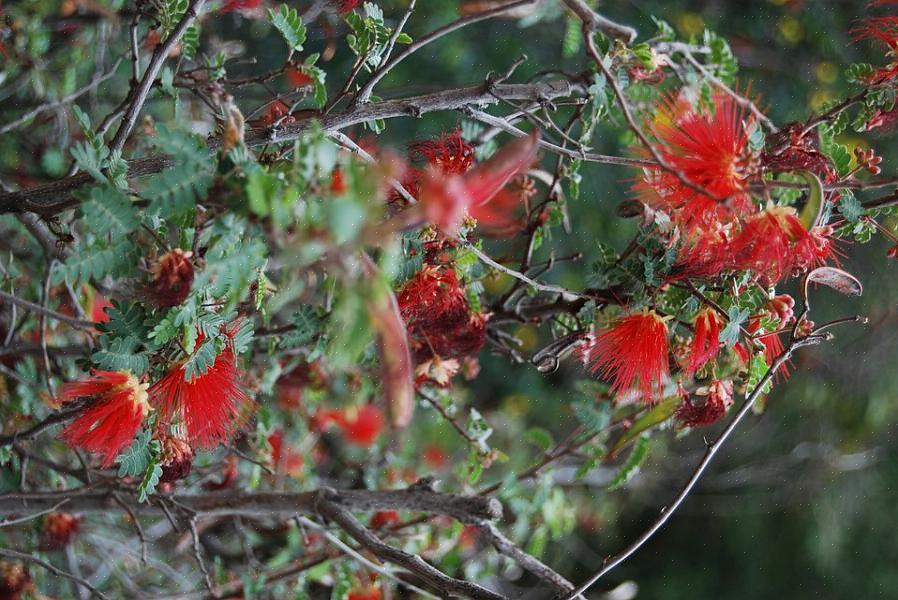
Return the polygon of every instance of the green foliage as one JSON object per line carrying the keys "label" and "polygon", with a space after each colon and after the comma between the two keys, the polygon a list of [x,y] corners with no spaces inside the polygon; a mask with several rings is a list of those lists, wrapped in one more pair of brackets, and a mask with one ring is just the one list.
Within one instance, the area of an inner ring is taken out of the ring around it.
{"label": "green foliage", "polygon": [[158,463],[158,458],[154,456],[147,468],[143,478],[138,487],[138,502],[142,503],[147,501],[148,497],[155,492],[163,472],[162,466]]}
{"label": "green foliage", "polygon": [[317,309],[311,306],[306,305],[301,307],[292,315],[291,322],[293,329],[285,334],[281,339],[279,344],[281,348],[296,348],[307,344],[320,335],[323,322],[322,318]]}
{"label": "green foliage", "polygon": [[159,440],[152,440],[152,431],[149,429],[144,429],[139,432],[130,446],[120,455],[115,459],[119,464],[118,477],[134,477],[144,474],[152,461],[154,456],[158,455],[160,448]]}
{"label": "green foliage", "polygon": [[86,281],[93,279],[99,280],[107,276],[117,277],[127,275],[137,263],[139,253],[138,249],[131,239],[126,236],[109,242],[100,240],[76,253],[71,255],[65,262],[62,268],[54,271],[52,281],[55,285],[66,279],[71,282],[79,280]]}
{"label": "green foliage", "polygon": [[726,326],[719,332],[719,341],[728,348],[732,348],[739,340],[741,333],[741,329],[751,313],[749,309],[736,306],[729,307]]}
{"label": "green foliage", "polygon": [[710,53],[708,63],[712,68],[714,74],[726,84],[731,85],[735,83],[736,75],[738,71],[738,63],[726,39],[709,30],[705,30],[703,37],[704,45],[710,49]]}
{"label": "green foliage", "polygon": [[364,60],[365,67],[370,70],[379,66],[391,34],[391,29],[385,25],[383,12],[381,8],[371,2],[365,2],[363,6],[364,16],[356,11],[346,14],[345,19],[352,32],[346,38],[347,42],[354,53]]}
{"label": "green foliage", "polygon": [[302,51],[307,35],[306,29],[296,9],[292,8],[285,4],[282,4],[278,13],[268,8],[268,14],[272,23],[279,32],[289,48],[290,53]]}
{"label": "green foliage", "polygon": [[106,338],[101,338],[101,349],[92,354],[91,358],[98,368],[111,371],[127,370],[138,376],[142,375],[149,368],[149,361],[147,355],[136,351],[140,344],[139,340],[131,336],[118,338],[104,342]]}
{"label": "green foliage", "polygon": [[108,233],[112,238],[116,238],[128,235],[139,226],[139,218],[137,212],[129,198],[118,189],[106,186],[92,186],[84,193],[80,207],[85,219],[85,223],[90,230],[98,234]]}
{"label": "green foliage", "polygon": [[184,380],[190,382],[195,378],[204,375],[215,362],[222,349],[223,343],[218,337],[205,338],[200,345],[188,358],[183,364],[184,372]]}
{"label": "green foliage", "polygon": [[639,471],[640,467],[648,457],[651,437],[643,434],[637,441],[633,449],[608,486],[608,490],[612,491],[621,487],[631,480]]}

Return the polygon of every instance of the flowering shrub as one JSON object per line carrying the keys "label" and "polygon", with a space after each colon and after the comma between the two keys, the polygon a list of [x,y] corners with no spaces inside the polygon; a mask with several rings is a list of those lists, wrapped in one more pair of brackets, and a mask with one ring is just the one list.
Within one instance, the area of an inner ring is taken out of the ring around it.
{"label": "flowering shrub", "polygon": [[[886,1],[850,28],[854,42],[884,45],[881,65],[852,64],[853,95],[778,126],[744,80],[728,43],[710,31],[680,38],[664,20],[653,34],[610,21],[582,0],[447,3],[322,1],[283,5],[255,0],[100,2],[6,5],[1,35],[3,105],[0,223],[7,241],[0,269],[0,469],[0,599],[68,590],[48,572],[98,597],[191,592],[210,597],[304,597],[323,586],[333,598],[379,598],[396,594],[509,598],[512,578],[546,596],[577,597],[649,540],[683,502],[726,440],[798,366],[792,360],[860,317],[817,322],[817,296],[863,294],[847,257],[878,233],[898,248],[891,217],[894,195],[880,195],[883,157],[850,139],[896,122],[898,25]],[[575,532],[600,527],[583,498],[555,483],[556,467],[573,466],[572,487],[606,472],[608,493],[631,482],[656,445],[676,444],[694,428],[711,440],[692,474],[644,535],[584,576],[552,560],[551,550]],[[578,69],[548,69],[525,58],[466,76],[467,86],[408,87],[394,75],[455,30],[508,18],[565,30],[562,54]],[[566,235],[607,217],[586,190],[597,164],[608,165],[626,198],[606,240],[591,240],[566,257]],[[525,402],[498,401],[482,383],[500,369],[507,380],[539,376],[552,393],[552,419],[527,422]],[[92,543],[99,537],[136,540],[113,558]],[[603,135],[621,142],[600,154]]]}

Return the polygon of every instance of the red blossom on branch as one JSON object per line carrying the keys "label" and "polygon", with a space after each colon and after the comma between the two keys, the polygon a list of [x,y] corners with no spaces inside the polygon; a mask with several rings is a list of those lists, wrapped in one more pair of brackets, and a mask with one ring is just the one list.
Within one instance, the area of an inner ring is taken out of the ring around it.
{"label": "red blossom on branch", "polygon": [[54,512],[44,516],[42,526],[40,546],[42,550],[57,550],[65,548],[75,537],[79,531],[80,527],[80,518],[69,513],[61,512]]}
{"label": "red blossom on branch", "polygon": [[174,249],[161,256],[153,267],[152,271],[153,279],[150,285],[149,292],[158,307],[173,307],[181,304],[188,297],[194,278],[194,270],[191,262],[192,252],[179,249]]}
{"label": "red blossom on branch", "polygon": [[382,432],[385,422],[383,412],[378,408],[370,404],[366,404],[361,407],[351,407],[339,412],[335,415],[336,424],[341,429],[346,440],[356,445],[369,447],[373,445]]}
{"label": "red blossom on branch", "polygon": [[697,389],[697,395],[704,398],[703,401],[696,403],[687,395],[676,411],[676,418],[683,427],[697,427],[710,425],[720,420],[726,414],[726,410],[733,404],[733,383],[728,380],[714,380],[707,386]]}
{"label": "red blossom on branch", "polygon": [[409,154],[411,158],[422,157],[428,165],[435,167],[447,174],[463,174],[470,170],[473,165],[475,157],[474,148],[462,139],[460,128],[448,133],[444,133],[437,139],[412,142],[409,146]]}
{"label": "red blossom on branch", "polygon": [[612,380],[611,393],[618,394],[635,389],[639,391],[646,402],[654,401],[660,392],[668,373],[668,329],[664,319],[654,311],[646,311],[619,318],[607,327],[595,333],[588,343],[578,349],[579,354],[591,372]]}
{"label": "red blossom on branch", "polygon": [[63,402],[70,402],[77,399],[88,398],[92,400],[74,421],[60,433],[59,437],[72,446],[101,456],[103,469],[111,466],[116,456],[131,443],[149,411],[147,385],[139,383],[138,379],[128,371],[115,372],[95,370],[87,380],[64,384],[61,395]]}
{"label": "red blossom on branch", "polygon": [[[187,381],[184,363],[179,364],[173,368],[161,379],[152,385],[148,391],[151,404],[159,411],[162,421],[167,424],[179,423],[184,425],[186,439],[193,447],[212,448],[227,441],[245,423],[252,401],[242,384],[243,375],[238,368],[235,354],[230,343],[240,326],[240,321],[234,321],[225,332],[228,342],[207,371]],[[202,344],[203,338],[201,334],[196,341],[197,348]]]}
{"label": "red blossom on branch", "polygon": [[695,320],[693,337],[690,347],[690,357],[686,372],[691,375],[701,368],[716,356],[721,346],[719,339],[720,327],[720,318],[714,309],[707,307],[700,311]]}
{"label": "red blossom on branch", "polygon": [[223,14],[234,11],[253,11],[261,5],[263,0],[226,0],[219,11]]}
{"label": "red blossom on branch", "polygon": [[647,204],[670,215],[677,223],[690,228],[724,220],[731,214],[742,214],[751,205],[746,193],[748,178],[757,171],[757,158],[749,147],[749,132],[746,120],[746,111],[735,99],[723,94],[715,94],[712,107],[698,109],[691,106],[680,96],[675,98],[669,97],[660,104],[651,130],[657,141],[658,151],[668,165],[682,174],[685,179],[716,197],[728,199],[725,203],[691,189],[678,176],[659,168],[647,168],[644,180],[636,184],[636,190]]}

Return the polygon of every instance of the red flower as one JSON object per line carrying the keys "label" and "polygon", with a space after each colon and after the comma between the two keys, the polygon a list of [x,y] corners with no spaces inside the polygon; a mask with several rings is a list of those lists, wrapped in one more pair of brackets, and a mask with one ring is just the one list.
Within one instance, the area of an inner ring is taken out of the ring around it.
{"label": "red flower", "polygon": [[719,341],[720,319],[715,310],[709,307],[700,311],[694,322],[694,333],[692,338],[690,360],[686,370],[689,375],[701,368],[716,356],[721,346]]}
{"label": "red flower", "polygon": [[372,584],[354,588],[347,593],[347,600],[381,600],[381,592],[380,588]]}
{"label": "red flower", "polygon": [[367,404],[358,408],[353,407],[343,410],[337,417],[337,425],[342,431],[345,438],[350,442],[359,446],[368,447],[372,446],[379,436],[384,426],[384,419],[382,411],[373,405]]}
{"label": "red flower", "polygon": [[284,443],[284,434],[283,430],[278,430],[270,435],[267,440],[271,448],[271,460],[276,470],[291,476],[298,475],[302,470],[304,463],[304,457]]}
{"label": "red flower", "polygon": [[453,268],[427,265],[408,281],[397,296],[400,313],[407,324],[413,357],[419,365],[435,356],[445,359],[457,358],[478,353],[485,341],[487,315],[473,313],[469,308],[464,292]]}
{"label": "red flower", "polygon": [[735,266],[740,269],[750,269],[770,283],[775,283],[790,275],[795,271],[804,271],[825,262],[833,253],[833,247],[829,237],[833,231],[828,226],[815,229],[812,234],[807,231],[798,218],[794,209],[790,207],[773,206],[752,217],[733,242],[732,251]]}
{"label": "red flower", "polygon": [[40,546],[42,550],[58,550],[64,548],[72,541],[79,531],[80,525],[80,519],[72,514],[61,512],[54,512],[47,515],[43,518],[43,525],[41,533],[41,541]]}
{"label": "red flower", "polygon": [[794,307],[795,301],[789,294],[783,294],[774,297],[765,305],[764,310],[771,319],[777,322],[780,326],[784,326],[794,318]]}
{"label": "red flower", "polygon": [[152,269],[153,279],[150,285],[150,294],[158,307],[173,307],[181,304],[188,297],[194,278],[194,270],[190,259],[193,252],[175,249],[161,256]]}
{"label": "red flower", "polygon": [[191,471],[194,453],[190,446],[185,440],[169,435],[164,435],[161,440],[160,464],[163,470],[159,481],[171,483],[187,477]]}
{"label": "red flower", "polygon": [[400,516],[398,511],[392,510],[387,511],[379,511],[374,514],[368,526],[373,529],[382,529],[388,526],[396,524],[400,522]]}
{"label": "red flower", "polygon": [[289,116],[290,106],[279,99],[268,104],[260,120],[266,125],[271,126],[278,122],[285,123],[292,122],[292,117]]}
{"label": "red flower", "polygon": [[652,310],[619,318],[610,327],[595,333],[589,344],[580,347],[578,351],[592,373],[599,373],[602,377],[612,379],[611,392],[617,394],[636,388],[641,392],[645,401],[650,402],[656,399],[668,374],[668,330],[664,319]]}
{"label": "red flower", "polygon": [[314,82],[313,78],[300,67],[292,65],[286,68],[284,72],[286,78],[292,87],[297,88],[301,88],[311,86]]}
{"label": "red flower", "polygon": [[331,174],[330,189],[331,192],[336,195],[342,195],[347,191],[347,187],[343,170],[338,166],[333,169]]}
{"label": "red flower", "polygon": [[244,11],[255,10],[262,2],[262,0],[226,0],[221,9],[220,13],[227,13],[235,10]]}
{"label": "red flower", "polygon": [[420,156],[431,166],[436,167],[443,172],[449,174],[463,174],[470,170],[474,161],[474,148],[462,139],[460,130],[457,129],[448,134],[443,133],[437,140],[416,141],[409,145],[409,153],[411,157]]}
{"label": "red flower", "polygon": [[440,447],[434,444],[430,444],[424,448],[423,457],[424,463],[432,470],[439,470],[445,467],[448,461],[448,457],[445,451]]}
{"label": "red flower", "polygon": [[109,322],[110,318],[106,311],[107,308],[112,308],[113,306],[111,302],[104,296],[98,292],[94,292],[91,298],[88,310],[92,321],[95,323],[104,323]]}
{"label": "red flower", "polygon": [[497,215],[487,206],[513,178],[526,170],[535,161],[539,143],[538,131],[532,135],[514,140],[501,149],[488,160],[463,175],[448,173],[437,167],[432,166],[425,171],[420,180],[418,198],[423,208],[424,218],[446,232],[453,233],[459,227],[466,213],[475,219],[482,217],[489,220],[494,228],[503,225],[502,220],[514,221],[514,216],[510,210],[504,209],[503,214]]}
{"label": "red flower", "polygon": [[58,435],[70,445],[101,456],[103,469],[109,467],[119,453],[131,443],[150,409],[147,399],[146,384],[140,384],[136,377],[126,370],[117,372],[94,370],[88,380],[64,384],[62,391],[62,401],[67,402],[80,398],[90,398],[94,399],[69,426]]}
{"label": "red flower", "polygon": [[718,198],[729,198],[725,204],[691,189],[673,174],[658,168],[647,170],[644,182],[637,184],[637,190],[647,203],[654,208],[665,211],[679,224],[689,227],[704,225],[723,219],[731,213],[741,214],[751,205],[746,193],[748,177],[756,171],[756,159],[749,147],[749,134],[745,119],[745,110],[730,95],[718,94],[713,97],[713,109],[694,109],[681,98],[668,98],[660,106],[652,131],[657,140],[658,151],[667,164],[681,173],[685,179]]}
{"label": "red flower", "polygon": [[5,600],[22,600],[26,592],[35,590],[30,576],[24,564],[19,562],[9,562],[0,560],[0,599]]}
{"label": "red flower", "polygon": [[683,427],[696,427],[709,425],[718,421],[726,414],[726,410],[732,405],[733,383],[728,380],[723,381],[713,380],[710,385],[697,389],[697,395],[704,396],[704,402],[696,405],[688,396],[684,397],[683,402],[676,411],[676,417]]}
{"label": "red flower", "polygon": [[336,6],[340,14],[345,14],[355,9],[358,4],[359,4],[360,0],[331,0],[331,3]]}
{"label": "red flower", "polygon": [[693,233],[679,251],[677,260],[666,280],[670,282],[693,278],[715,277],[731,267],[732,259],[729,238],[723,230],[715,228]]}
{"label": "red flower", "polygon": [[[851,29],[852,41],[857,42],[864,40],[871,40],[878,41],[885,45],[888,49],[887,55],[894,59],[898,56],[898,16],[888,15],[886,16],[870,17],[860,22]],[[898,76],[898,61],[893,61],[888,66],[878,69],[870,76],[866,78],[867,83],[874,85],[879,85]]]}
{"label": "red flower", "polygon": [[[164,423],[181,422],[185,429],[185,438],[193,447],[212,448],[221,443],[225,443],[244,423],[252,401],[241,382],[243,376],[237,366],[236,356],[230,343],[240,326],[240,322],[233,322],[225,333],[228,339],[225,347],[205,373],[195,376],[189,381],[185,379],[185,368],[183,362],[173,368],[161,379],[152,385],[148,391],[151,404],[158,410]],[[202,334],[196,344],[198,348],[202,342]]]}

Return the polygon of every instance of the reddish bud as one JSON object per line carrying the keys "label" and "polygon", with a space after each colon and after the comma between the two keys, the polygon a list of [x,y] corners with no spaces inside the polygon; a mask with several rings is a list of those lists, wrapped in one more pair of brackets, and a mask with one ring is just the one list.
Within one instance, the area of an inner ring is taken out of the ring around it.
{"label": "reddish bud", "polygon": [[80,525],[80,519],[71,514],[62,512],[54,512],[44,516],[41,534],[41,541],[40,546],[42,550],[59,550],[65,547],[72,541],[79,531]]}
{"label": "reddish bud", "polygon": [[174,436],[166,435],[161,440],[160,463],[163,471],[159,482],[174,482],[186,478],[190,473],[194,456],[194,452],[187,442]]}
{"label": "reddish bud", "polygon": [[191,262],[192,252],[179,249],[174,249],[160,257],[152,269],[153,279],[150,285],[150,294],[158,307],[171,307],[179,305],[188,297],[194,278],[194,270]]}

